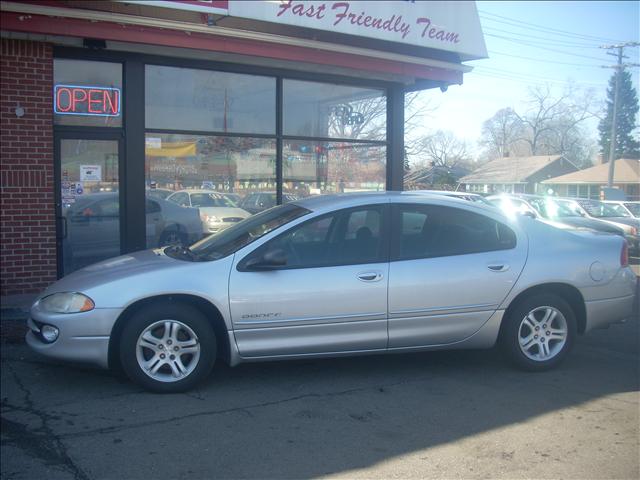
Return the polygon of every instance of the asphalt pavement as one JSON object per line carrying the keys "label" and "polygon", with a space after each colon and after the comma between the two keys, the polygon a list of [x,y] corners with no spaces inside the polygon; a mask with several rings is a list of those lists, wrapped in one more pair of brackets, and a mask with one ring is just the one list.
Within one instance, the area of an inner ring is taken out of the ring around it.
{"label": "asphalt pavement", "polygon": [[56,364],[35,356],[21,343],[3,343],[1,355],[1,479],[117,479],[286,478],[519,478],[640,479],[639,324],[635,320],[581,337],[570,357],[558,370],[539,374],[523,373],[506,366],[498,350],[445,352],[242,365],[232,369],[220,364],[203,386],[187,394],[161,395],[146,393],[126,380],[106,372]]}

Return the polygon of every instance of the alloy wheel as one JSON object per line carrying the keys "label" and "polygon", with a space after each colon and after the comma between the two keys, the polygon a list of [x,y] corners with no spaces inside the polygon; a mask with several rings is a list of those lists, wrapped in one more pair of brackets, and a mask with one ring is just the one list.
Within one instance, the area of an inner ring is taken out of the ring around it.
{"label": "alloy wheel", "polygon": [[152,379],[165,383],[178,381],[183,379],[193,372],[198,364],[201,349],[199,339],[193,330],[182,322],[175,320],[167,319],[155,322],[144,329],[138,338],[136,345],[136,359],[141,370]]}
{"label": "alloy wheel", "polygon": [[567,340],[568,334],[568,329],[567,320],[560,310],[551,306],[540,306],[530,311],[521,321],[518,331],[518,343],[523,354],[528,358],[534,361],[542,362],[550,360],[557,356],[562,350]]}

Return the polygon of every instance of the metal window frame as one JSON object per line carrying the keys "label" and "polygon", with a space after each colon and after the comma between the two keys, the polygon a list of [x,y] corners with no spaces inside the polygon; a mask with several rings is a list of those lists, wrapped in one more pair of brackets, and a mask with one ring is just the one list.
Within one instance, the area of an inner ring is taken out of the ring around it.
{"label": "metal window frame", "polygon": [[[121,63],[123,67],[122,99],[124,103],[122,127],[89,127],[53,125],[54,136],[71,134],[78,135],[119,135],[123,140],[119,162],[121,191],[121,252],[126,253],[146,248],[145,175],[145,133],[187,134],[209,136],[247,137],[271,139],[276,140],[276,184],[277,202],[281,205],[283,198],[283,144],[285,140],[296,140],[322,142],[340,142],[358,144],[372,144],[386,147],[386,190],[403,190],[404,140],[404,84],[329,74],[324,74],[225,62],[176,57],[170,57],[131,52],[107,50],[89,50],[85,48],[54,46],[53,58]],[[274,77],[276,81],[276,130],[274,135],[262,134],[154,129],[145,129],[145,68],[147,64],[162,66],[210,70],[224,72]],[[386,141],[283,135],[283,79],[310,81],[382,90],[386,97]],[[58,205],[60,194],[60,176],[58,171],[55,188]],[[55,159],[59,161],[59,152]]]}

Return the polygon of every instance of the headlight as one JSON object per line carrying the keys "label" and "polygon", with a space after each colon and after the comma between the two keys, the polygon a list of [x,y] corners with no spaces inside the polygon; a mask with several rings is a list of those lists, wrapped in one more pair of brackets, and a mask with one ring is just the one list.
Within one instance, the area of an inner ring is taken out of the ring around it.
{"label": "headlight", "polygon": [[208,215],[204,214],[200,216],[202,217],[201,218],[204,223],[211,224],[219,223],[220,221],[221,220],[217,217],[213,215]]}
{"label": "headlight", "polygon": [[76,313],[89,311],[95,308],[95,303],[88,297],[80,293],[70,292],[66,292],[64,293],[56,293],[43,298],[39,302],[39,306],[43,311],[53,313]]}
{"label": "headlight", "polygon": [[636,236],[638,233],[638,231],[636,227],[631,227],[630,233],[632,234],[630,235]]}

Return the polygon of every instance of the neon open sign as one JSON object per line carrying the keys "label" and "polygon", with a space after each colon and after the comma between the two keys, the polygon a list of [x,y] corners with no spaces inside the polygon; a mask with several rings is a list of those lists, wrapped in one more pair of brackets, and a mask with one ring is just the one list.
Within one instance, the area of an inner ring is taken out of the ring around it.
{"label": "neon open sign", "polygon": [[121,89],[108,87],[92,86],[55,85],[54,92],[54,113],[62,115],[105,116],[115,117],[120,115],[121,109]]}

